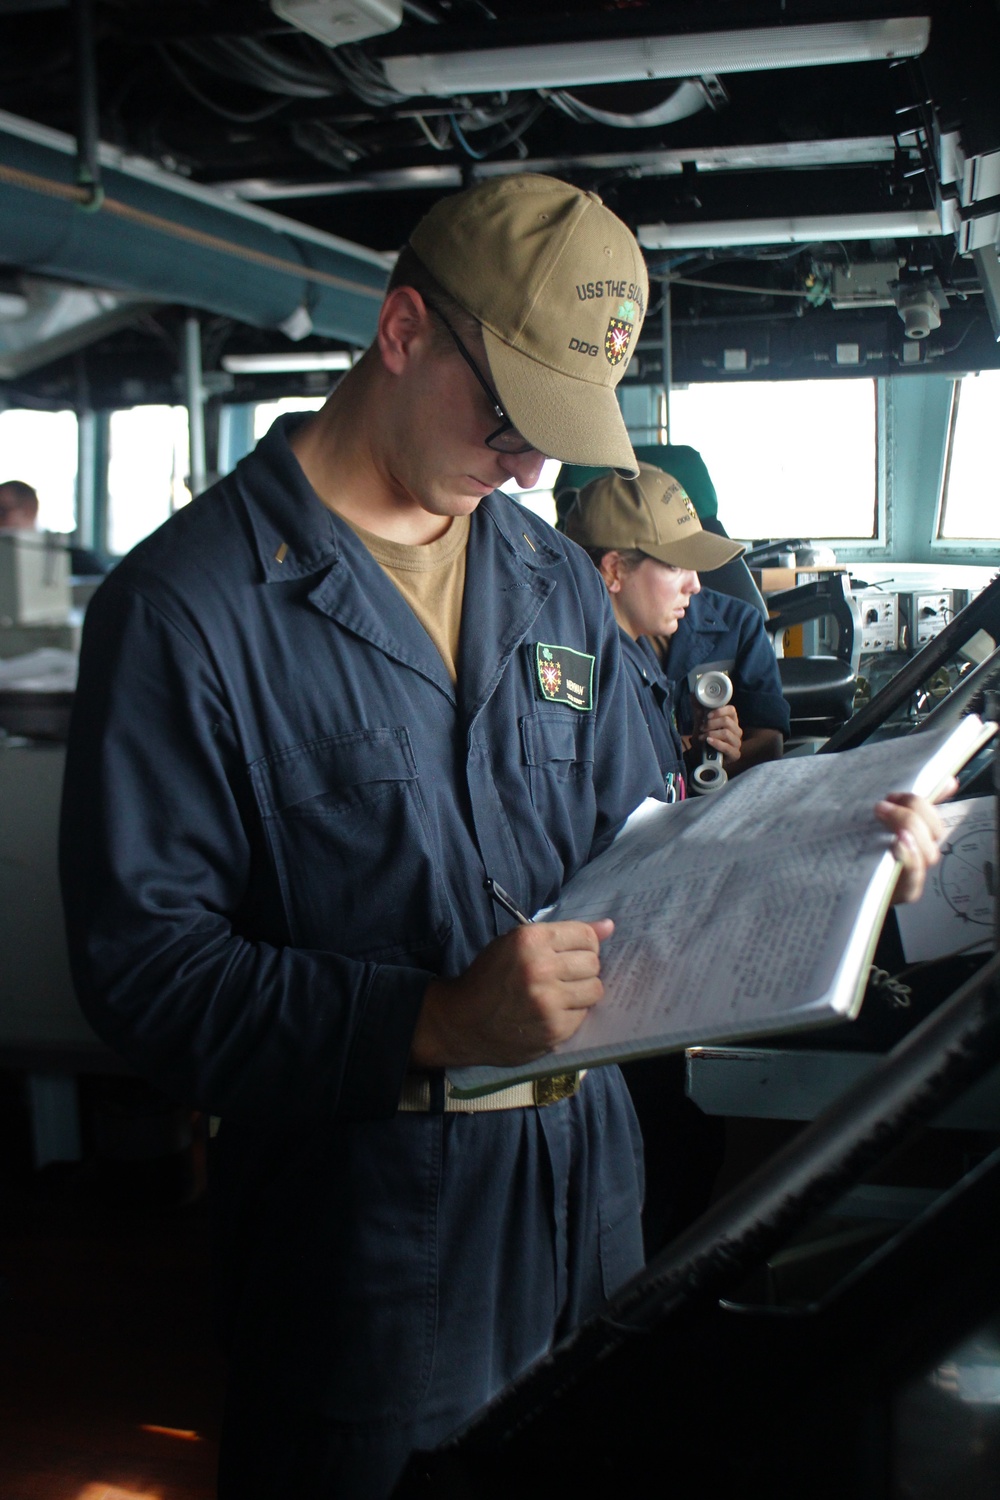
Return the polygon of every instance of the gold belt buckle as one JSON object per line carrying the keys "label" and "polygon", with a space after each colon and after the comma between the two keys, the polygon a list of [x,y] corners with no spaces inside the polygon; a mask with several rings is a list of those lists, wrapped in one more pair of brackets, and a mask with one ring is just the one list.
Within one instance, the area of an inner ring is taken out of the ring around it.
{"label": "gold belt buckle", "polygon": [[533,1085],[534,1093],[534,1102],[536,1106],[546,1106],[572,1096],[578,1091],[581,1076],[578,1070],[554,1075],[536,1080]]}

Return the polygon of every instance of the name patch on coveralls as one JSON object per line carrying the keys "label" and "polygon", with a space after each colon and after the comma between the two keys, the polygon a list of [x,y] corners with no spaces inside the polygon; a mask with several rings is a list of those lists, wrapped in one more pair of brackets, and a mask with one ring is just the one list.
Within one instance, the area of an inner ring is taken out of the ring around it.
{"label": "name patch on coveralls", "polygon": [[593,708],[592,685],[595,656],[564,646],[538,643],[535,649],[537,678],[542,698],[552,702],[564,702],[577,709],[588,710]]}

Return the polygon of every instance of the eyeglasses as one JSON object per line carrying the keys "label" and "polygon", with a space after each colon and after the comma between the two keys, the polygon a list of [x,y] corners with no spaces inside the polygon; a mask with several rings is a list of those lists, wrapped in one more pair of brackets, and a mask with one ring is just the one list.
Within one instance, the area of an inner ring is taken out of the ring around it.
{"label": "eyeglasses", "polygon": [[496,393],[485,378],[473,357],[458,334],[440,310],[425,298],[424,302],[428,309],[438,317],[450,334],[460,354],[475,376],[501,422],[501,426],[485,438],[485,445],[496,451],[511,454],[521,454],[533,451],[533,447],[514,426]]}

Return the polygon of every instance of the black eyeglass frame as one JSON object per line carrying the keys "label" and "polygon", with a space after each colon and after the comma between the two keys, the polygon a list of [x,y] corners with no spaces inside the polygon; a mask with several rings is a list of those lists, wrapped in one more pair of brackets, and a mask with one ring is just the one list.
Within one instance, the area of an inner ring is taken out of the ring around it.
{"label": "black eyeglass frame", "polygon": [[[501,426],[483,440],[485,445],[496,451],[517,455],[534,451],[533,445],[527,441],[514,425],[495,391],[487,381],[475,360],[459,335],[442,312],[424,297],[425,306],[438,317],[448,331],[458,350],[488,398],[497,416],[501,418]],[[501,442],[508,434],[517,440],[516,444]]]}

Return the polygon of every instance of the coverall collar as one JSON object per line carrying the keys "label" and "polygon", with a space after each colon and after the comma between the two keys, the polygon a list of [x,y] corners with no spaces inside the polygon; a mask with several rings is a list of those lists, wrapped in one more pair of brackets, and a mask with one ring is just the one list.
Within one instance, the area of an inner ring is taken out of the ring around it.
{"label": "coverall collar", "polygon": [[[272,583],[308,576],[335,561],[341,552],[334,514],[319,500],[290,447],[290,438],[307,414],[290,413],[277,419],[255,449],[255,458],[263,464],[269,484],[256,490],[250,515],[264,580]],[[518,513],[518,526],[510,525],[488,504],[489,496],[476,511],[488,513],[514,555],[532,569],[561,566],[561,556],[544,537],[549,527],[525,509]]]}
{"label": "coverall collar", "polygon": [[[265,484],[254,484],[254,504],[248,507],[264,582],[288,582],[321,574],[308,597],[321,611],[390,656],[426,677],[454,703],[456,695],[439,654],[429,638],[412,631],[412,612],[353,531],[320,501],[290,449],[289,438],[304,417],[294,414],[278,418],[256,449],[256,460],[264,466]],[[565,566],[562,556],[546,539],[547,524],[526,510],[498,505],[487,495],[474,512],[467,557],[476,581],[464,600],[460,662],[463,708],[471,720],[497,685],[511,656],[555,586],[555,574]],[[499,535],[504,545],[485,545],[487,527]],[[483,612],[490,615],[490,629],[483,629]]]}
{"label": "coverall collar", "polygon": [[[253,503],[247,506],[265,583],[284,582],[309,576],[336,561],[339,551],[333,515],[320,501],[288,444],[292,434],[305,418],[304,414],[294,413],[278,418],[254,451]],[[245,459],[235,473],[246,499],[244,470]],[[258,482],[262,466],[264,483]]]}

